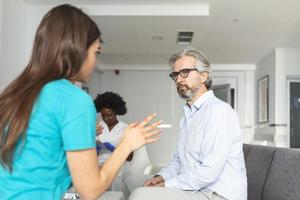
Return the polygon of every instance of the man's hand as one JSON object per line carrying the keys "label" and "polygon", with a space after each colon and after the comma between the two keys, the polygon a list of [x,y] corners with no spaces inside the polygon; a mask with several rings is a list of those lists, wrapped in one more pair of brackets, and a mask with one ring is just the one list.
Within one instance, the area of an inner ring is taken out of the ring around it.
{"label": "man's hand", "polygon": [[163,181],[154,185],[151,185],[151,187],[165,187],[165,181],[163,179]]}
{"label": "man's hand", "polygon": [[144,183],[144,187],[164,187],[164,180],[162,176],[158,175],[153,177],[152,178],[145,181]]}

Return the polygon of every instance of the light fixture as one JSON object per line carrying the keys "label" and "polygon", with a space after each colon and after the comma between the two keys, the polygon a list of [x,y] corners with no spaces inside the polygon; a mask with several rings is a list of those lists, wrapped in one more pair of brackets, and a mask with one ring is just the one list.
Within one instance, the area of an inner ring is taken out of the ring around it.
{"label": "light fixture", "polygon": [[177,38],[177,44],[191,44],[194,32],[192,31],[178,31]]}
{"label": "light fixture", "polygon": [[91,5],[83,6],[83,8],[89,15],[96,16],[209,16],[209,4],[184,4],[180,5],[168,4],[162,5],[164,4],[148,4],[140,5],[136,4],[128,5],[122,4],[124,5],[113,5],[104,4],[100,5]]}

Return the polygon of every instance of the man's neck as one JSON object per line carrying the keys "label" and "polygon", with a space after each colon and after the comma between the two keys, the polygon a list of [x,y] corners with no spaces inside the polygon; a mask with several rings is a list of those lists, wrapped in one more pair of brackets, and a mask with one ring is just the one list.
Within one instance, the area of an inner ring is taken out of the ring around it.
{"label": "man's neck", "polygon": [[197,94],[189,101],[186,102],[191,106],[192,106],[197,99],[201,96],[208,91],[206,87],[204,86],[205,87],[201,87]]}

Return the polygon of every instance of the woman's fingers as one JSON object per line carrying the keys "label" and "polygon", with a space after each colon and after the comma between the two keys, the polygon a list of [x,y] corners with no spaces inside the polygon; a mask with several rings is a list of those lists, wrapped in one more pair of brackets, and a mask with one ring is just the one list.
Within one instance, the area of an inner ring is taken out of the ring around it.
{"label": "woman's fingers", "polygon": [[156,138],[152,138],[146,139],[146,144],[152,143],[157,141],[161,138],[159,137],[154,137]]}
{"label": "woman's fingers", "polygon": [[147,125],[156,115],[156,113],[153,113],[153,114],[145,118],[139,125],[141,127],[143,127]]}
{"label": "woman's fingers", "polygon": [[159,134],[160,134],[162,130],[158,129],[160,130],[156,130],[146,133],[145,136],[145,140],[146,144],[152,143],[158,141],[160,138]]}
{"label": "woman's fingers", "polygon": [[147,139],[155,136],[161,133],[163,131],[160,129],[156,129],[158,130],[154,130],[145,134],[145,139]]}
{"label": "woman's fingers", "polygon": [[145,132],[148,132],[156,128],[158,127],[156,126],[159,126],[162,122],[162,120],[158,121],[146,127],[145,126],[145,130],[144,128]]}
{"label": "woman's fingers", "polygon": [[127,126],[131,128],[132,128],[137,126],[139,123],[140,122],[134,122],[132,123],[131,123]]}
{"label": "woman's fingers", "polygon": [[156,113],[153,114],[147,117],[140,123],[137,122],[129,124],[126,130],[125,131],[124,137],[122,141],[129,145],[130,150],[134,151],[135,150],[146,144],[152,143],[157,141],[160,139],[159,134],[162,131],[156,127],[162,123],[162,121],[158,121],[149,125],[148,124],[156,115]]}

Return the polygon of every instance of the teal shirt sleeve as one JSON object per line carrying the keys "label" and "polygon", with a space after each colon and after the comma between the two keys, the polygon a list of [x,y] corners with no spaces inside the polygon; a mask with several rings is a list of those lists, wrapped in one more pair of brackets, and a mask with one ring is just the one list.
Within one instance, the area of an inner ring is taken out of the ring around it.
{"label": "teal shirt sleeve", "polygon": [[67,151],[87,149],[91,148],[95,148],[96,144],[95,145],[96,121],[96,113],[94,104],[92,100],[88,95],[84,94],[77,98],[67,105],[64,106],[62,118],[61,123],[61,132],[64,149]]}

